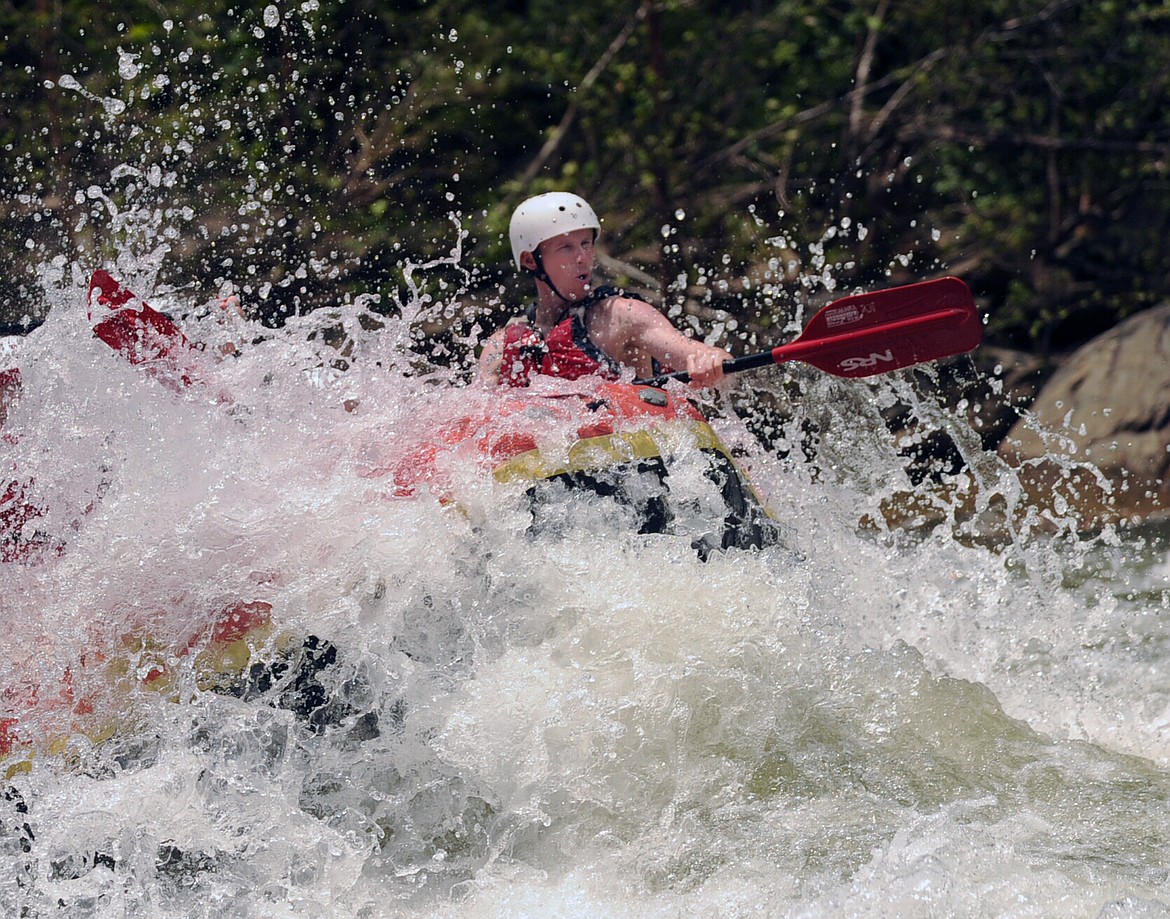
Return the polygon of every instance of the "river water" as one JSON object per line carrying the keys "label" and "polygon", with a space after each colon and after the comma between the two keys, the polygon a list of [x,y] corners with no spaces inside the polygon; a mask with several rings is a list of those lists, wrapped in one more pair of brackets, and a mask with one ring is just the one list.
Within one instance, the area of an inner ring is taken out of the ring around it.
{"label": "river water", "polygon": [[[189,113],[191,136],[165,140],[161,162],[127,162],[76,195],[109,258],[58,250],[38,236],[49,312],[45,325],[0,350],[0,370],[19,365],[23,390],[5,422],[0,482],[21,481],[40,512],[21,531],[36,551],[0,565],[0,702],[37,755],[0,760],[0,915],[118,917],[830,917],[1106,917],[1170,915],[1170,532],[1156,528],[1080,534],[1073,497],[1029,515],[1016,474],[982,449],[965,411],[943,409],[927,380],[907,372],[851,383],[797,367],[759,372],[702,405],[785,527],[780,545],[697,557],[686,537],[637,534],[620,506],[588,493],[567,497],[535,533],[523,484],[501,485],[460,453],[439,457],[444,493],[397,494],[392,470],[447,421],[485,409],[485,394],[419,359],[414,328],[435,311],[407,290],[398,318],[364,322],[360,300],[269,333],[215,307],[199,311],[158,276],[196,217],[158,204],[217,115]],[[185,324],[206,383],[175,390],[93,338],[85,286],[98,262]],[[118,121],[150,96],[135,80],[184,79],[181,61],[133,50],[131,37],[106,66],[127,84],[118,98],[100,99],[66,76],[45,92],[79,93],[109,116],[92,143],[117,151],[138,129]],[[207,683],[208,633],[239,603],[271,611],[254,636],[257,654],[294,667],[260,669],[239,685]],[[954,442],[966,465],[939,488],[910,482],[902,445],[883,419],[897,410]],[[679,498],[701,507],[707,496],[700,458],[682,448],[670,481]],[[931,524],[886,526],[882,509],[908,491],[926,499]],[[277,105],[264,86],[221,123],[245,124]],[[320,332],[339,323],[350,335],[345,373]],[[240,215],[263,209],[262,181],[244,175]],[[253,341],[235,358],[214,359],[225,343]],[[41,191],[13,189],[33,210]]]}
{"label": "river water", "polygon": [[[443,460],[453,501],[399,496],[386,475],[410,445],[485,397],[438,374],[404,374],[402,324],[363,334],[354,308],[335,315],[355,336],[349,372],[324,372],[330,349],[309,342],[310,318],[217,363],[216,344],[256,331],[209,317],[188,322],[211,383],[173,392],[91,336],[83,270],[62,273],[48,322],[15,346],[25,389],[8,417],[8,454],[44,503],[36,527],[55,538],[34,560],[3,565],[0,685],[40,688],[39,703],[19,710],[25,724],[63,741],[11,775],[0,815],[0,899],[7,915],[318,917],[1162,916],[1170,912],[1170,633],[1166,626],[1170,553],[1159,530],[1081,535],[1061,522],[1035,534],[989,518],[975,539],[955,520],[912,532],[870,524],[881,501],[908,485],[881,408],[898,399],[948,427],[960,445],[978,441],[903,374],[863,384],[798,370],[761,372],[749,385],[778,399],[799,390],[797,419],[820,430],[816,461],[776,437],[765,447],[750,433],[751,403],[712,396],[705,407],[787,529],[781,546],[698,557],[684,537],[634,534],[612,501],[580,494],[560,525],[532,534],[521,486],[496,485],[474,462]],[[175,650],[234,601],[270,603],[277,633],[329,643],[337,658],[318,676],[334,706],[320,723],[273,699],[199,690],[194,654]],[[63,726],[51,696],[66,672],[119,730],[103,743]],[[111,692],[97,654],[123,658],[133,674],[163,660],[174,680],[160,693],[133,679]],[[985,495],[1018,501],[1013,475],[994,458],[964,446]],[[675,488],[698,482],[683,451]],[[148,645],[119,643],[124,634],[149,635]]]}

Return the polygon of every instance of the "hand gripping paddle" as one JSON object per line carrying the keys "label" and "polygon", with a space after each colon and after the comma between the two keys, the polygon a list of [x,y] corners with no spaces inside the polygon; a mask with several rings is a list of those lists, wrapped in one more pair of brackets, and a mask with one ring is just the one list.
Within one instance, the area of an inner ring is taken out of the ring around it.
{"label": "hand gripping paddle", "polygon": [[[791,361],[802,361],[839,377],[856,378],[870,376],[974,350],[982,338],[982,324],[968,286],[958,278],[948,277],[852,296],[833,301],[816,313],[796,340],[768,351],[738,358],[724,363],[724,372],[728,374]],[[688,380],[686,372],[676,372],[641,382],[656,386],[670,379]]]}

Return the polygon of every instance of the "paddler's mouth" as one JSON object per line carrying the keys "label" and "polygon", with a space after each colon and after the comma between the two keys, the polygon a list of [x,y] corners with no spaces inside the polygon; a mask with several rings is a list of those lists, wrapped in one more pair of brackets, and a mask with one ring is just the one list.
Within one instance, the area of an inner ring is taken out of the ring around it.
{"label": "paddler's mouth", "polygon": [[577,283],[579,288],[579,292],[575,290],[566,290],[563,295],[564,299],[572,301],[580,300],[586,298],[592,290],[592,275],[578,275],[574,279]]}

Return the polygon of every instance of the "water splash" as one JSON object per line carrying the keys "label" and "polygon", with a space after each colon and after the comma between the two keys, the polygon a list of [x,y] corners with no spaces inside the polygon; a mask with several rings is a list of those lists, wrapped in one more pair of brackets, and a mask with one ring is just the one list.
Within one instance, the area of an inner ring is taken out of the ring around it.
{"label": "water splash", "polygon": [[[65,74],[58,78],[56,85],[64,89],[75,92],[87,99],[99,103],[109,116],[118,116],[123,114],[127,107],[124,101],[115,97],[101,97],[86,90],[78,80],[71,75]],[[48,83],[45,89],[52,89],[54,84]]]}
{"label": "water splash", "polygon": [[[0,684],[73,695],[32,723],[63,742],[8,778],[0,813],[0,898],[31,912],[115,915],[160,909],[185,915],[581,915],[970,913],[1095,915],[1163,905],[1168,855],[1167,549],[1162,533],[1086,536],[1056,508],[1045,531],[1027,513],[1014,473],[983,452],[971,426],[937,402],[934,378],[908,374],[860,385],[789,367],[744,382],[737,396],[704,405],[790,532],[787,545],[699,559],[685,538],[633,532],[613,506],[587,494],[571,497],[562,526],[534,533],[523,488],[498,485],[473,465],[452,467],[459,501],[399,496],[383,473],[416,442],[484,396],[453,383],[427,332],[451,323],[470,284],[459,220],[447,257],[403,260],[401,289],[290,317],[279,332],[220,307],[168,272],[168,260],[195,216],[165,200],[186,179],[176,152],[119,164],[77,198],[87,225],[109,235],[109,267],[146,299],[178,316],[216,387],[172,392],[92,338],[83,289],[92,258],[47,257],[41,280],[52,307],[45,324],[14,348],[23,391],[9,412],[5,458],[32,479],[45,511],[32,525],[56,537],[40,563],[4,565]],[[840,287],[830,242],[865,230],[844,222],[821,241],[776,240],[774,274],[749,285],[782,332],[795,333],[816,297]],[[265,666],[209,684],[207,651],[221,612],[242,601],[271,606],[273,626],[253,650]],[[80,698],[102,705],[112,672],[95,650],[121,662],[132,683],[103,714],[119,716],[115,737],[69,731]],[[904,448],[942,431],[954,445],[963,467],[912,479]],[[274,182],[253,166],[232,234],[269,213]],[[290,289],[333,270],[329,257],[287,266]],[[259,278],[232,285],[218,266],[215,294],[273,295]],[[929,504],[914,527],[888,513],[909,492]],[[145,77],[144,59],[123,52],[117,70],[126,81]],[[682,462],[677,479],[699,504],[702,475]],[[264,28],[287,28],[290,6],[265,10]]]}

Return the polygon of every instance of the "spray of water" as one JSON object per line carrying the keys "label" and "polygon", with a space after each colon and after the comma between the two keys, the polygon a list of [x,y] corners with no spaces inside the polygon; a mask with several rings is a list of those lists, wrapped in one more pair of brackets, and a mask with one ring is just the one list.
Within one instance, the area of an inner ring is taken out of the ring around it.
{"label": "spray of water", "polygon": [[[189,179],[172,153],[123,165],[76,197],[86,223],[112,241],[100,262],[139,295],[179,317],[205,385],[172,388],[93,337],[86,288],[93,254],[46,252],[39,281],[50,307],[45,324],[3,353],[22,379],[5,424],[6,462],[36,510],[19,531],[26,555],[3,565],[0,693],[32,751],[8,756],[0,815],[0,899],[26,915],[440,916],[909,915],[1161,915],[1168,863],[1167,554],[1156,533],[1083,535],[1072,511],[1031,512],[1014,471],[984,452],[964,416],[941,404],[933,370],[849,383],[795,367],[763,373],[702,405],[782,522],[786,538],[767,549],[696,554],[687,537],[636,532],[626,507],[589,492],[567,492],[534,510],[525,483],[495,482],[476,451],[438,455],[435,479],[404,491],[394,473],[437,432],[490,406],[457,354],[435,353],[433,330],[451,325],[472,282],[457,214],[448,256],[403,261],[399,293],[354,297],[267,328],[217,304],[226,293],[263,300],[273,288],[219,277],[210,302],[164,269],[195,215],[164,201]],[[827,242],[775,239],[775,274],[749,289],[792,334],[845,267],[823,260]],[[702,509],[711,498],[699,451],[681,449],[670,475],[683,504]],[[963,463],[917,475],[907,471],[907,447],[944,435]],[[274,211],[266,172],[252,164],[236,230]],[[329,257],[287,266],[290,289],[329,274]],[[127,82],[151,77],[139,52],[122,50],[113,66]],[[296,12],[269,5],[258,28],[285,28]],[[810,266],[793,285],[791,254],[805,247]],[[571,436],[553,423],[540,430],[550,450]],[[124,100],[98,99],[115,129]],[[844,220],[828,237],[864,233]],[[85,92],[67,76],[59,91]]]}

